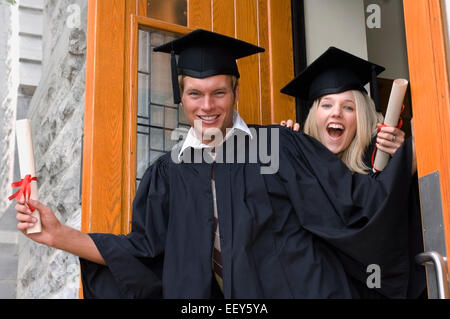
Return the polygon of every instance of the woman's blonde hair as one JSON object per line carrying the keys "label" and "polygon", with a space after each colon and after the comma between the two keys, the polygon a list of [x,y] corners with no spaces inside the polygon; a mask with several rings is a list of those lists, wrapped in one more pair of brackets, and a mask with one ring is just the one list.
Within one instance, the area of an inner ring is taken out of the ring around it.
{"label": "woman's blonde hair", "polygon": [[[355,102],[356,108],[357,129],[356,130],[355,136],[349,146],[344,151],[337,155],[351,171],[356,173],[367,174],[369,169],[364,162],[364,155],[373,137],[376,133],[376,125],[383,122],[383,116],[375,111],[374,101],[365,93],[356,90],[352,90]],[[319,140],[319,137],[316,118],[317,109],[321,98],[315,100],[310,110],[304,126],[304,132],[309,135]]]}

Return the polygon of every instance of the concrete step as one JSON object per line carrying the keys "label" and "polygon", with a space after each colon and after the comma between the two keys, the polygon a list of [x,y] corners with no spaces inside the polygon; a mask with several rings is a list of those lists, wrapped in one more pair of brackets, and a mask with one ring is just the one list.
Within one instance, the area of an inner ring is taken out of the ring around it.
{"label": "concrete step", "polygon": [[16,299],[16,279],[12,280],[0,280],[0,299]]}
{"label": "concrete step", "polygon": [[[9,206],[5,212],[0,218],[0,245],[17,245],[19,236],[21,233],[17,230],[17,226],[16,213],[14,209],[14,203]],[[0,254],[4,254],[7,252],[0,249]],[[8,255],[10,252],[8,249]]]}
{"label": "concrete step", "polygon": [[[20,234],[19,231],[0,231],[0,245],[6,244],[7,245],[16,245],[18,242],[18,238]],[[2,252],[1,250],[0,253]]]}
{"label": "concrete step", "polygon": [[0,299],[12,299],[16,298],[17,273],[18,269],[17,243],[18,237],[18,232],[0,231]]}

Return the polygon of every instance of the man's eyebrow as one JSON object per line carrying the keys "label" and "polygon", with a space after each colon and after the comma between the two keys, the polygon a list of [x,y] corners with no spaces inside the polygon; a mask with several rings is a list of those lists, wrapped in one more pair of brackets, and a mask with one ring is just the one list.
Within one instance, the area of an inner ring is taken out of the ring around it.
{"label": "man's eyebrow", "polygon": [[185,90],[194,91],[198,91],[200,90],[195,87],[186,87]]}
{"label": "man's eyebrow", "polygon": [[225,86],[224,87],[220,87],[215,89],[214,91],[225,90],[227,90],[229,88]]}
{"label": "man's eyebrow", "polygon": [[[215,92],[223,90],[227,90],[229,88],[225,86],[221,87],[219,87],[214,89],[214,90],[211,91],[214,92]],[[188,91],[201,91],[201,90],[195,87],[186,87],[185,90]]]}

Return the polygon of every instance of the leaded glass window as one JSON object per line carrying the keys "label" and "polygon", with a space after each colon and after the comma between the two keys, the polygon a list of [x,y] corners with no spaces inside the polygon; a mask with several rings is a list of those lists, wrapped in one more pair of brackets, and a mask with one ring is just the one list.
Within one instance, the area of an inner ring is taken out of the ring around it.
{"label": "leaded glass window", "polygon": [[139,34],[138,81],[137,137],[137,168],[136,175],[138,184],[147,168],[160,156],[171,149],[178,141],[171,140],[171,133],[176,128],[183,128],[188,129],[189,125],[186,120],[181,106],[173,103],[173,97],[171,80],[170,59],[170,54],[158,52],[154,52],[153,48],[176,38],[170,33],[165,32],[140,29]]}

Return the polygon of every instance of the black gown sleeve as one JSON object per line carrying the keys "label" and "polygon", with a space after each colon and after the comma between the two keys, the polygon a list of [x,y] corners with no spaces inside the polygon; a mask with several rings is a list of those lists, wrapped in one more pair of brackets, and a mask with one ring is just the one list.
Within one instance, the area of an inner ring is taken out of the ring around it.
{"label": "black gown sleeve", "polygon": [[107,266],[100,265],[80,258],[80,263],[84,297],[89,298],[161,298],[162,294],[161,283],[165,241],[167,227],[169,200],[167,168],[167,162],[160,158],[151,166],[146,171],[141,181],[133,203],[132,230],[129,235],[118,235],[102,233],[93,233],[89,234],[95,243],[105,261]]}
{"label": "black gown sleeve", "polygon": [[[425,267],[415,262],[415,256],[424,251],[421,215],[418,182],[418,177],[417,172],[411,177],[411,181],[408,198],[408,235],[410,271],[410,275],[408,283],[407,298],[411,299],[426,298],[426,282]],[[365,164],[372,169],[372,157],[374,153],[377,135],[374,135],[370,144],[367,148],[364,159]],[[367,285],[363,285],[359,291],[362,296],[374,296],[373,291],[367,289]],[[369,175],[373,174],[371,169]]]}
{"label": "black gown sleeve", "polygon": [[[413,176],[412,175],[408,198],[408,241],[409,245],[408,249],[409,253],[410,275],[408,283],[407,298],[411,299],[426,298],[426,284],[425,267],[415,262],[415,256],[424,251],[421,215],[420,206],[417,172]],[[370,143],[365,152],[364,161],[368,168],[372,168],[372,157],[374,153],[377,135],[374,135]],[[367,285],[361,285],[357,292],[364,297],[378,297],[371,289],[367,289]],[[368,174],[373,175],[372,170]]]}
{"label": "black gown sleeve", "polygon": [[411,140],[407,140],[390,161],[384,171],[372,175],[352,174],[342,162],[319,142],[310,136],[280,127],[280,166],[279,175],[285,182],[287,192],[302,226],[309,231],[322,239],[336,251],[348,275],[365,287],[371,273],[367,271],[370,264],[379,266],[381,278],[380,287],[372,290],[386,297],[399,298],[407,298],[411,276],[410,239],[409,201],[411,182],[411,165],[412,153]]}

